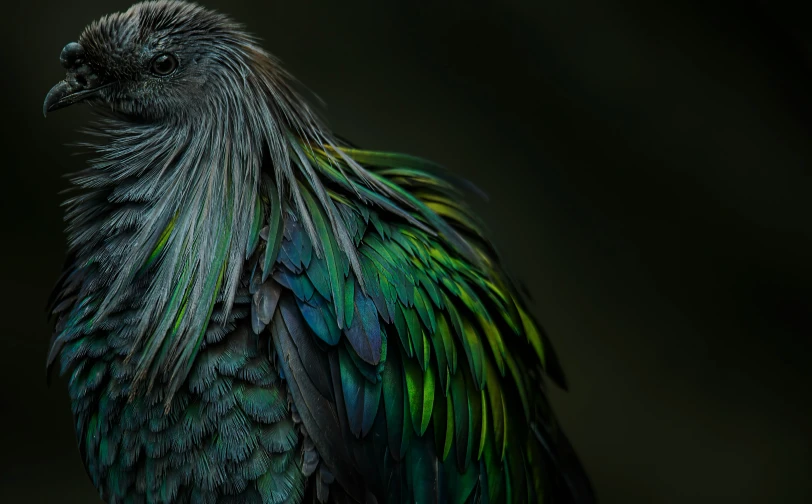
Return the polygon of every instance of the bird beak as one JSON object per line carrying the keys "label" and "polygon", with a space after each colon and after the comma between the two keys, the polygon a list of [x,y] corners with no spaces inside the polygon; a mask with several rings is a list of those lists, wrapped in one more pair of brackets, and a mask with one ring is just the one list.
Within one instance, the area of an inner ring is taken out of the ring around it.
{"label": "bird beak", "polygon": [[100,91],[110,86],[112,84],[107,84],[91,88],[81,88],[77,89],[66,79],[53,86],[46,96],[43,107],[43,113],[46,117],[48,112],[60,109],[79,102],[99,94]]}
{"label": "bird beak", "polygon": [[103,83],[101,78],[97,74],[84,60],[84,50],[80,44],[72,42],[63,48],[60,58],[63,67],[67,69],[66,78],[58,83],[48,92],[43,105],[43,114],[47,117],[47,113],[62,108],[98,95],[101,90],[110,87],[113,83]]}

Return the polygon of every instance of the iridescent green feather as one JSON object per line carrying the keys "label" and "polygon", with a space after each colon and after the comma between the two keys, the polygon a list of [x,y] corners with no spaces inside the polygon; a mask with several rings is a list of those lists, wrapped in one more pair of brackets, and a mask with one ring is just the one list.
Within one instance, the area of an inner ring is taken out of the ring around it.
{"label": "iridescent green feather", "polygon": [[[433,474],[422,466],[427,447],[440,458],[438,469],[449,502],[463,502],[475,498],[488,502],[521,502],[544,486],[527,466],[529,460],[545,464],[539,444],[525,426],[535,422],[555,423],[553,418],[535,418],[536,404],[545,400],[527,375],[540,376],[545,364],[545,340],[511,282],[498,265],[482,225],[466,207],[454,186],[425,169],[437,167],[411,157],[344,148],[343,153],[369,170],[368,175],[398,194],[409,189],[402,201],[416,201],[421,209],[405,220],[388,212],[399,204],[383,194],[371,192],[352,179],[344,158],[331,148],[308,148],[302,149],[327,178],[338,184],[329,193],[357,248],[364,287],[337,246],[322,208],[303,183],[300,188],[324,252],[305,263],[298,252],[309,238],[300,229],[286,226],[285,241],[275,267],[275,278],[294,293],[307,327],[329,348],[337,346],[341,391],[348,428],[363,443],[378,443],[368,436],[378,416],[385,422],[385,451],[405,465],[400,495],[409,499],[426,493],[427,487],[414,481],[415,475]],[[435,218],[454,228],[454,236],[429,231],[438,228]],[[478,260],[459,250],[460,236]],[[429,446],[421,440],[431,435]]]}

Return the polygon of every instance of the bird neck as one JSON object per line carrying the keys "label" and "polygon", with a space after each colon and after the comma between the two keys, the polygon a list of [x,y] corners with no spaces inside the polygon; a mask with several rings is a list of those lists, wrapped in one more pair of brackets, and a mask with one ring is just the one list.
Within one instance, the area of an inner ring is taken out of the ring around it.
{"label": "bird neck", "polygon": [[99,145],[89,145],[97,154],[90,167],[72,179],[82,194],[68,201],[69,241],[79,264],[92,265],[95,286],[102,288],[89,328],[101,328],[109,314],[127,309],[137,300],[139,324],[132,334],[130,355],[137,363],[136,384],[160,382],[169,384],[169,398],[185,379],[202,342],[215,303],[221,303],[227,318],[242,277],[250,237],[255,235],[265,209],[259,195],[264,173],[276,182],[277,192],[266,192],[266,198],[285,197],[297,201],[300,212],[306,217],[298,187],[302,179],[326,198],[319,174],[309,163],[302,146],[333,144],[332,137],[282,74],[261,54],[256,55],[257,66],[244,74],[244,87],[217,81],[198,107],[159,122],[135,122],[119,116],[101,122],[94,132],[106,141]]}
{"label": "bird neck", "polygon": [[71,180],[83,193],[67,202],[69,243],[79,262],[94,270],[95,285],[105,286],[97,296],[97,308],[91,326],[101,327],[109,315],[127,308],[137,299],[140,323],[133,335],[131,355],[138,359],[136,382],[166,381],[175,389],[183,380],[198,350],[216,301],[222,301],[227,316],[241,278],[249,232],[256,212],[262,212],[258,202],[262,146],[262,137],[240,129],[234,121],[213,115],[207,120],[178,124],[131,124],[112,119],[101,124],[99,131],[108,141],[93,147],[97,154],[90,167]]}

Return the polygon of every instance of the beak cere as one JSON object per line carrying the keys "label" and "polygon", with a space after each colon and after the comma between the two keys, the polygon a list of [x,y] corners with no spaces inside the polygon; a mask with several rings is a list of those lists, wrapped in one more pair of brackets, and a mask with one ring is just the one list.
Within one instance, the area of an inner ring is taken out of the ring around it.
{"label": "beak cere", "polygon": [[69,106],[96,94],[100,90],[110,85],[101,85],[101,79],[84,60],[85,51],[79,43],[71,42],[64,47],[60,56],[60,62],[67,71],[66,78],[54,86],[47,95],[43,107],[43,114],[47,116],[48,112]]}

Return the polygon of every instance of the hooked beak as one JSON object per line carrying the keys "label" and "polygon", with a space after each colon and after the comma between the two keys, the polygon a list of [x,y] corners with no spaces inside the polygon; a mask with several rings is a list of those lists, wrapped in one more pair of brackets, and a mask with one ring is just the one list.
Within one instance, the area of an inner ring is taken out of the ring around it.
{"label": "hooked beak", "polygon": [[102,80],[84,60],[84,50],[80,44],[72,42],[64,47],[60,56],[61,63],[67,70],[66,78],[53,86],[46,96],[43,106],[43,113],[47,118],[47,113],[79,102],[98,95],[100,91],[111,86],[114,82],[102,83]]}
{"label": "hooked beak", "polygon": [[47,118],[47,113],[56,110],[60,109],[79,102],[96,95],[103,89],[109,87],[113,84],[110,83],[93,88],[76,89],[66,80],[61,81],[52,88],[47,95],[43,107],[43,113]]}

